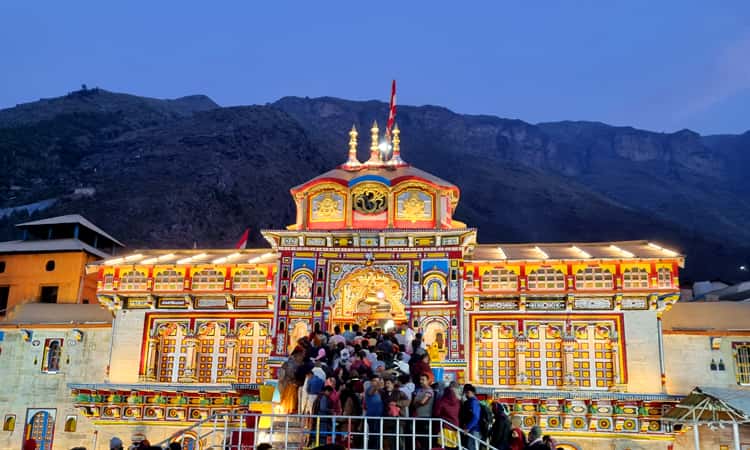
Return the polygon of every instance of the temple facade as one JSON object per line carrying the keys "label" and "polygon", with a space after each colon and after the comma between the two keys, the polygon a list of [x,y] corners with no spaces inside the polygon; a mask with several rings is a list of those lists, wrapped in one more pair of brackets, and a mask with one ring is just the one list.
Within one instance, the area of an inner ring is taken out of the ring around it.
{"label": "temple facade", "polygon": [[482,397],[503,400],[527,427],[538,424],[572,448],[670,448],[677,433],[661,416],[680,399],[667,393],[661,318],[679,297],[679,270],[684,264],[683,255],[648,241],[577,243],[486,244],[477,242],[477,230],[453,218],[461,193],[456,185],[409,165],[401,158],[399,129],[394,129],[391,144],[384,152],[376,123],[370,131],[370,158],[364,162],[357,161],[357,130],[350,131],[349,159],[342,165],[290,190],[297,208],[296,222],[283,229],[261,231],[270,247],[244,250],[206,249],[141,250],[88,265],[88,272],[97,279],[97,300],[114,314],[109,363],[104,383],[74,383],[69,386],[77,409],[105,436],[128,437],[136,426],[154,442],[216,412],[267,409],[259,394],[263,384],[270,382],[299,337],[345,324],[380,327],[407,325],[423,333],[434,368],[441,368],[446,380],[475,383]]}

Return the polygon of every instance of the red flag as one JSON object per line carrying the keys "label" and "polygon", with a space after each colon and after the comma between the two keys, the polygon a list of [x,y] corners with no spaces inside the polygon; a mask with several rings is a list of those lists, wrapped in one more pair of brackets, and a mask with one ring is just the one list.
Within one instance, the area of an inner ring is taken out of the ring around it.
{"label": "red flag", "polygon": [[236,247],[238,249],[243,249],[247,248],[247,243],[248,241],[250,228],[247,228],[242,235],[239,241],[237,242]]}
{"label": "red flag", "polygon": [[390,99],[389,115],[388,117],[386,129],[386,135],[390,138],[392,129],[395,121],[396,109],[396,82],[394,79],[392,82],[392,87]]}

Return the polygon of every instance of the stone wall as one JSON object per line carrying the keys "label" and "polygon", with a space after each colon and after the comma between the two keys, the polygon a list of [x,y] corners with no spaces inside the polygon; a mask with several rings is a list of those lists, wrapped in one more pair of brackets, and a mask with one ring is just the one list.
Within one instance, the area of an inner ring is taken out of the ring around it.
{"label": "stone wall", "polygon": [[[0,431],[0,449],[21,450],[28,409],[54,409],[55,422],[53,448],[58,449],[67,449],[77,446],[92,448],[94,436],[94,425],[74,408],[68,383],[102,383],[104,379],[109,360],[111,328],[87,328],[82,326],[77,329],[83,332],[83,339],[77,342],[73,328],[28,328],[33,334],[27,342],[20,329],[5,329],[3,339],[0,343],[2,350],[0,357],[0,418],[4,419],[9,413],[16,416],[15,431]],[[45,340],[50,338],[63,339],[59,371],[55,373],[42,373]],[[76,431],[65,432],[65,421],[70,416],[76,417]]]}
{"label": "stone wall", "polygon": [[[691,392],[696,386],[710,386],[715,387],[738,388],[734,358],[732,348],[732,342],[750,342],[750,336],[721,336],[720,350],[711,350],[711,340],[712,336],[703,334],[689,334],[664,334],[664,341],[666,357],[667,381],[667,389],[669,393],[685,395]],[[712,359],[717,364],[723,359],[725,371],[714,371],[710,368]]]}
{"label": "stone wall", "polygon": [[125,383],[138,383],[144,332],[145,310],[118,310],[113,323],[113,348],[110,366],[109,382],[118,384]]}
{"label": "stone wall", "polygon": [[641,393],[658,393],[662,391],[661,382],[661,376],[659,364],[658,329],[656,314],[652,311],[639,311],[635,312],[624,312],[626,355],[628,378],[627,391]]}

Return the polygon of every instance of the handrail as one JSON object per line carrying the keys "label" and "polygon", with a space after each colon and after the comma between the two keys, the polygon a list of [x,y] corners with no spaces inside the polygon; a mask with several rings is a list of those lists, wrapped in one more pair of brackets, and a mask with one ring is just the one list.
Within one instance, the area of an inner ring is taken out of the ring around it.
{"label": "handrail", "polygon": [[[192,425],[171,435],[155,445],[163,448],[185,436],[192,434],[197,441],[202,443],[201,450],[252,450],[261,442],[280,443],[291,447],[295,445],[300,449],[311,448],[333,441],[345,442],[346,449],[366,448],[374,442],[380,448],[387,439],[392,450],[404,450],[416,448],[416,443],[421,442],[429,448],[433,448],[445,438],[456,439],[456,447],[465,448],[467,443],[478,450],[498,450],[486,441],[481,440],[441,418],[399,417],[378,417],[331,415],[283,414],[268,414],[252,412],[230,412],[228,413],[216,413],[199,421]],[[246,425],[246,419],[254,417],[252,428]],[[361,444],[358,448],[351,446],[355,441]],[[206,426],[211,426],[207,431],[202,429]],[[260,426],[262,420],[268,424]],[[253,441],[247,443],[249,437]],[[209,446],[209,440],[214,441]]]}

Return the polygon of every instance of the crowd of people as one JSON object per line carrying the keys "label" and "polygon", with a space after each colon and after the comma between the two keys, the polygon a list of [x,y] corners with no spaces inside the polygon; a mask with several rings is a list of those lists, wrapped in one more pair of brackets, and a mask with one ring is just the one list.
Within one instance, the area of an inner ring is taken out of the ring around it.
{"label": "crowd of people", "polygon": [[[430,355],[420,333],[416,333],[406,325],[389,330],[345,324],[343,328],[335,327],[333,335],[320,331],[299,339],[278,374],[282,406],[285,412],[317,416],[315,423],[305,423],[306,429],[311,430],[309,445],[339,444],[346,439],[352,448],[382,449],[413,448],[424,450],[435,448],[479,450],[483,441],[500,450],[556,449],[557,445],[551,437],[543,436],[540,427],[532,427],[527,435],[521,430],[520,417],[510,417],[503,404],[479,402],[474,385],[459,386],[455,381],[436,380],[430,364]],[[435,419],[441,419],[451,425],[446,427]],[[335,416],[348,416],[347,420],[339,420]],[[399,418],[414,418],[414,420],[396,420]]]}

